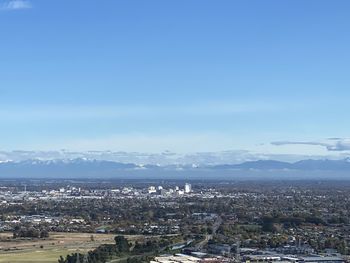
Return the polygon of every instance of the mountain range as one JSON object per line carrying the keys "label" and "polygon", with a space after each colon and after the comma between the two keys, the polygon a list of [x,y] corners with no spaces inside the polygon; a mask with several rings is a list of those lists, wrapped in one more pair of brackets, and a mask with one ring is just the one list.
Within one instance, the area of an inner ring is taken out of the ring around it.
{"label": "mountain range", "polygon": [[347,159],[335,160],[324,159],[318,160],[309,159],[291,163],[272,160],[260,160],[256,161],[244,162],[240,164],[226,165],[217,165],[212,168],[219,169],[242,169],[242,170],[246,169],[267,170],[298,170],[313,171],[317,170],[324,171],[350,171],[350,158],[345,158]]}
{"label": "mountain range", "polygon": [[205,177],[206,175],[215,176],[224,174],[225,178],[231,175],[241,175],[254,173],[258,172],[266,175],[284,173],[294,174],[311,172],[314,174],[327,172],[329,174],[346,173],[350,173],[350,158],[338,160],[331,160],[327,159],[317,160],[308,159],[292,163],[273,160],[262,160],[245,162],[238,164],[204,165],[199,165],[195,164],[189,165],[178,164],[166,165],[162,165],[147,164],[143,165],[131,163],[125,163],[110,161],[83,159],[85,158],[79,158],[75,159],[38,160],[10,161],[0,162],[0,177],[4,178],[21,177],[42,177],[49,178],[62,177],[66,178],[73,177],[94,177],[101,178],[105,177],[130,178],[128,177],[138,178],[147,175],[147,177],[159,177],[177,174],[185,175],[191,177],[194,173],[197,177],[201,174]]}

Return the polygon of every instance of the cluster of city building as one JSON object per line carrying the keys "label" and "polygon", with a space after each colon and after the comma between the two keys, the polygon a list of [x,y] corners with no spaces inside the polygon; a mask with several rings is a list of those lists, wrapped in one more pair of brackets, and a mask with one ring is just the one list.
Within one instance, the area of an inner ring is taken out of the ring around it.
{"label": "cluster of city building", "polygon": [[177,186],[175,186],[174,190],[173,188],[165,189],[161,186],[156,187],[154,186],[150,186],[148,189],[148,193],[150,194],[154,194],[166,196],[166,195],[171,196],[180,196],[186,194],[188,194],[192,192],[192,188],[191,184],[187,183],[186,183],[184,187],[184,189],[181,189]]}
{"label": "cluster of city building", "polygon": [[212,183],[193,183],[179,182],[151,182],[133,184],[128,182],[123,184],[73,183],[68,184],[58,183],[44,185],[40,184],[17,187],[9,186],[0,188],[0,231],[12,231],[20,226],[55,232],[113,233],[117,235],[176,236],[185,241],[194,240],[192,245],[176,246],[175,255],[164,255],[153,260],[159,263],[222,262],[232,261],[241,262],[274,262],[339,263],[345,261],[350,253],[350,184],[339,183],[329,188],[329,183],[314,185],[309,185],[305,182],[285,185],[281,183],[249,183],[237,185]]}
{"label": "cluster of city building", "polygon": [[[318,254],[310,255],[292,255],[276,254],[270,251],[262,251],[254,250],[255,254],[250,250],[245,250],[247,251],[234,256],[230,256],[229,253],[223,255],[203,253],[204,252],[193,252],[189,254],[182,253],[170,254],[164,254],[154,258],[150,263],[226,263],[233,262],[256,263],[260,263],[264,262],[269,263],[337,263],[343,263],[348,262],[339,255],[335,254],[330,254],[322,255]],[[223,250],[227,251],[227,248],[223,248]]]}
{"label": "cluster of city building", "polygon": [[106,197],[122,198],[131,197],[137,197],[137,198],[162,196],[165,197],[175,197],[187,195],[193,193],[191,185],[192,184],[186,183],[182,189],[178,186],[167,189],[161,185],[156,187],[152,186],[142,189],[131,187],[125,187],[109,189],[84,189],[80,187],[68,186],[55,189],[46,189],[39,191],[27,191],[26,186],[23,187],[23,191],[13,191],[5,187],[0,190],[0,204],[8,204],[11,202],[24,200],[31,201],[49,199],[73,199],[71,198],[80,199],[92,199],[90,198],[100,199]]}

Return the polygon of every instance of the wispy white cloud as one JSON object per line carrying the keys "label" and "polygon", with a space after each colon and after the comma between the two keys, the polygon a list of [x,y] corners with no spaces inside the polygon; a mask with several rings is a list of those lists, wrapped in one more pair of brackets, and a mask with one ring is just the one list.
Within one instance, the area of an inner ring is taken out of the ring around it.
{"label": "wispy white cloud", "polygon": [[0,9],[3,10],[15,10],[28,9],[32,8],[32,6],[31,2],[24,0],[9,0],[11,1],[6,1],[0,4]]}
{"label": "wispy white cloud", "polygon": [[302,145],[319,146],[324,147],[329,151],[350,151],[350,139],[344,138],[328,138],[325,142],[311,141],[280,141],[272,142],[271,144],[276,146],[291,145]]}

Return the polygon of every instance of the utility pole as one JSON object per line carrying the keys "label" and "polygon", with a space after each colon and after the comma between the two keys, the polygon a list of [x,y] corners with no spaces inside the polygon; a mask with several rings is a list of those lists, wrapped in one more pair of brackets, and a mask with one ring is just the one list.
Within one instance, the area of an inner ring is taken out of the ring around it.
{"label": "utility pole", "polygon": [[241,261],[240,256],[240,240],[238,240],[236,244],[236,261],[239,262]]}
{"label": "utility pole", "polygon": [[83,258],[83,263],[88,263],[88,254],[85,254]]}

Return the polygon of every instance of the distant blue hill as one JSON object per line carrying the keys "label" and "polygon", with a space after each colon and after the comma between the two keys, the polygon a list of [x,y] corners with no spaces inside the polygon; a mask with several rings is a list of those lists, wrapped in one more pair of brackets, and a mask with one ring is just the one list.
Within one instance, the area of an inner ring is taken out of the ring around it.
{"label": "distant blue hill", "polygon": [[285,162],[276,161],[272,160],[257,160],[259,161],[255,161],[245,162],[240,164],[228,165],[226,164],[213,166],[214,169],[254,169],[260,170],[281,169],[292,169],[293,165],[293,164]]}
{"label": "distant blue hill", "polygon": [[14,162],[10,161],[0,163],[0,178],[28,178],[32,177],[53,178],[66,178],[75,177],[102,178],[106,177],[125,178],[141,178],[145,177],[162,178],[197,178],[202,179],[209,178],[223,178],[227,179],[231,176],[239,176],[243,177],[248,176],[273,176],[285,174],[296,176],[302,176],[310,174],[317,177],[319,175],[335,176],[340,174],[350,179],[350,159],[336,160],[304,160],[293,163],[284,162],[272,160],[263,160],[244,162],[240,164],[204,165],[180,165],[182,164],[164,166],[154,165],[139,165],[131,163],[123,163],[108,161],[81,159],[73,159],[69,160],[51,160],[47,161],[39,160],[30,160]]}
{"label": "distant blue hill", "polygon": [[116,171],[134,169],[137,167],[135,164],[125,163],[120,163],[109,161],[103,161],[79,159],[72,160],[51,160],[47,161],[35,160],[29,160],[17,162],[6,162],[0,163],[0,176],[3,177],[19,176],[24,177],[35,177],[72,176],[86,176],[97,175],[112,174]]}
{"label": "distant blue hill", "polygon": [[240,169],[244,170],[248,169],[265,170],[301,170],[308,171],[312,170],[312,171],[316,170],[325,171],[337,171],[341,170],[350,172],[350,159],[346,159],[338,160],[330,160],[326,159],[322,160],[314,160],[310,159],[306,160],[303,160],[293,163],[284,162],[271,160],[262,160],[246,162],[240,164],[226,165],[220,165],[212,166],[213,169]]}

